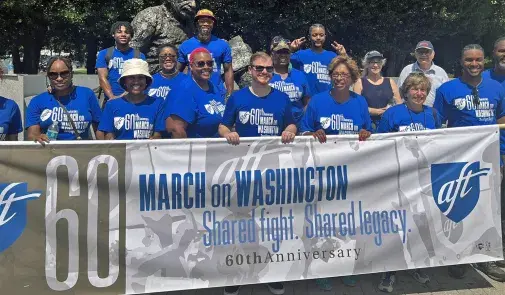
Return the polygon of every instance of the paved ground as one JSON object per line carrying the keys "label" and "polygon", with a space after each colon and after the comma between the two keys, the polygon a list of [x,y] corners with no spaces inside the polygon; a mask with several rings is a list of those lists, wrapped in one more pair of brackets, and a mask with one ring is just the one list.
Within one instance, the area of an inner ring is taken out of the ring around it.
{"label": "paved ground", "polygon": [[[428,285],[422,285],[418,283],[409,275],[405,272],[398,273],[397,278],[397,283],[394,292],[389,294],[413,294],[454,295],[505,295],[505,283],[496,282],[490,279],[479,271],[469,268],[464,279],[458,280],[450,278],[447,273],[447,268],[440,267],[425,270],[430,275],[431,281]],[[377,289],[377,285],[380,277],[377,273],[372,275],[363,275],[358,277],[358,285],[354,287],[348,287],[343,285],[339,278],[332,278],[334,290],[327,292],[318,289],[313,280],[289,282],[285,283],[286,291],[285,295],[351,295],[388,294],[382,292]],[[222,287],[221,288],[207,289],[178,292],[169,292],[165,295],[223,295]],[[244,286],[240,291],[240,295],[269,295],[271,294],[264,285]]]}

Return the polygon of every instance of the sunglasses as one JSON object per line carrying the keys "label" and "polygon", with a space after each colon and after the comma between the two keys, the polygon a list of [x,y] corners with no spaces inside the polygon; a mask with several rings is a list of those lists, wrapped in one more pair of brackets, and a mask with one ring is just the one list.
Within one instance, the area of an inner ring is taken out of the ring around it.
{"label": "sunglasses", "polygon": [[59,78],[57,77],[61,77],[62,79],[66,79],[70,77],[71,72],[67,70],[68,71],[56,72],[49,72],[47,75],[50,80],[55,80]]}
{"label": "sunglasses", "polygon": [[210,60],[208,61],[198,61],[193,63],[197,68],[201,68],[205,67],[206,64],[209,67],[213,67],[214,65],[214,61]]}
{"label": "sunglasses", "polygon": [[479,106],[480,104],[480,99],[478,89],[475,87],[472,88],[472,93],[471,93],[473,97],[473,103],[475,106]]}
{"label": "sunglasses", "polygon": [[168,58],[169,59],[174,59],[178,56],[170,54],[169,54],[165,55],[159,55],[159,58],[162,60],[164,60]]}
{"label": "sunglasses", "polygon": [[268,73],[273,73],[274,69],[274,67],[272,66],[261,66],[251,65],[252,68],[257,72],[263,72],[265,69],[267,72]]}

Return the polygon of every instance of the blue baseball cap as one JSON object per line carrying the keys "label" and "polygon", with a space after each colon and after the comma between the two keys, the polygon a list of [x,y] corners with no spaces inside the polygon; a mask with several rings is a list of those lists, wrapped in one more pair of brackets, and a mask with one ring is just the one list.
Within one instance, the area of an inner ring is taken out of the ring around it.
{"label": "blue baseball cap", "polygon": [[424,41],[420,41],[417,45],[415,49],[416,50],[422,48],[429,49],[434,51],[434,48],[431,42],[430,41],[422,40]]}

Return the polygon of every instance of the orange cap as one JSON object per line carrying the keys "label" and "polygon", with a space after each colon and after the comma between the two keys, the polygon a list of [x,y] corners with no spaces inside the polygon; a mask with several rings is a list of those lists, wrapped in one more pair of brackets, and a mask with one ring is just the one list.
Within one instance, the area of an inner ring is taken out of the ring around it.
{"label": "orange cap", "polygon": [[216,21],[216,19],[213,12],[207,9],[202,9],[198,11],[195,17],[196,21],[197,20],[202,17],[206,17],[211,18],[215,23]]}

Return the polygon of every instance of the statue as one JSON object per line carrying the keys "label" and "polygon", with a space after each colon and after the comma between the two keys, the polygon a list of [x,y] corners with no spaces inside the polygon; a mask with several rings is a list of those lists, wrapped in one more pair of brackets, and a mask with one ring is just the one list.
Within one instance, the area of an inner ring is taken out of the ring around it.
{"label": "statue", "polygon": [[134,29],[134,36],[131,43],[131,46],[138,49],[145,54],[152,73],[159,71],[158,52],[158,46],[166,44],[171,44],[178,47],[182,42],[186,40],[194,34],[194,18],[196,11],[196,4],[195,0],[165,0],[163,5],[149,7],[139,12],[132,21],[132,25]]}

